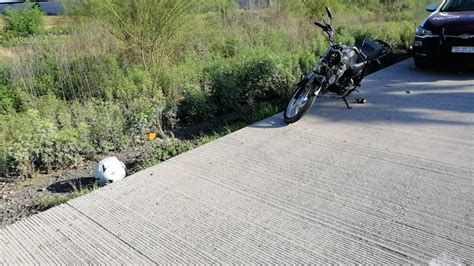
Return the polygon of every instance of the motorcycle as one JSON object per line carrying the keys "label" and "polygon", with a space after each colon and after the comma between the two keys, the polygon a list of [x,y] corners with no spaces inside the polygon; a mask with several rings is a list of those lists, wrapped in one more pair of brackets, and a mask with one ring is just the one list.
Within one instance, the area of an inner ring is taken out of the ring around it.
{"label": "motorcycle", "polygon": [[329,19],[329,24],[323,18],[323,23],[315,22],[314,24],[322,29],[326,36],[330,46],[326,51],[319,59],[312,70],[302,75],[300,82],[296,84],[297,89],[292,95],[284,112],[284,120],[288,123],[293,123],[299,120],[312,106],[318,96],[330,92],[336,94],[338,98],[342,98],[345,103],[347,108],[351,108],[346,98],[361,86],[361,82],[368,71],[371,63],[376,62],[380,63],[380,59],[390,53],[390,46],[386,43],[380,40],[371,40],[367,38],[357,41],[354,46],[350,46],[340,43],[335,43],[333,27],[333,16],[330,9],[326,6],[326,12]]}

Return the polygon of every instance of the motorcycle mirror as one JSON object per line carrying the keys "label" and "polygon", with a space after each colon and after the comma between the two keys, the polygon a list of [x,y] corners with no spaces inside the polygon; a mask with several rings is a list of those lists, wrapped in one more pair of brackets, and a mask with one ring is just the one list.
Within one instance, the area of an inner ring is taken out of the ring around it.
{"label": "motorcycle mirror", "polygon": [[328,15],[331,20],[333,19],[333,16],[330,8],[328,7],[326,7],[326,11]]}
{"label": "motorcycle mirror", "polygon": [[332,30],[332,20],[329,21],[329,23],[325,21],[327,20],[323,19],[324,24],[326,25],[326,29],[324,30]]}
{"label": "motorcycle mirror", "polygon": [[324,30],[326,30],[326,26],[325,26],[318,22],[314,22],[314,24]]}

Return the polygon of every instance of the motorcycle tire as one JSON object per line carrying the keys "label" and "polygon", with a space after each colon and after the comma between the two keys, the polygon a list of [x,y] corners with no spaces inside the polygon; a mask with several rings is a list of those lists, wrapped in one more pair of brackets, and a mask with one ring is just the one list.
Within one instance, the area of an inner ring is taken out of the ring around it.
{"label": "motorcycle tire", "polygon": [[297,88],[297,89],[293,94],[289,100],[284,111],[284,118],[285,122],[289,124],[296,122],[301,119],[304,114],[311,108],[315,101],[319,92],[319,89],[316,94],[316,88],[307,84],[303,84]]}

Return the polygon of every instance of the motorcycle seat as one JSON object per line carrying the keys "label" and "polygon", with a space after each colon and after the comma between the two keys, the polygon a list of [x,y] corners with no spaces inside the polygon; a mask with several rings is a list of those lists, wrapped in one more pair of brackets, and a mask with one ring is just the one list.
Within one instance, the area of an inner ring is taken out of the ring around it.
{"label": "motorcycle seat", "polygon": [[351,66],[352,71],[353,75],[357,75],[361,73],[363,71],[366,64],[363,60],[362,62],[360,62]]}
{"label": "motorcycle seat", "polygon": [[361,39],[357,40],[355,46],[360,50],[363,55],[362,61],[371,61],[375,59],[376,59],[382,55],[384,50],[383,46],[376,42],[367,38],[363,39]]}

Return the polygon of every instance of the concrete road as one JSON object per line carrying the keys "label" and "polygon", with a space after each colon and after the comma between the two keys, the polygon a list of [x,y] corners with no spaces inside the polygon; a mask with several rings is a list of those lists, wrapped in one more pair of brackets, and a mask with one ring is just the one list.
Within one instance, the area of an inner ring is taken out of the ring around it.
{"label": "concrete road", "polygon": [[318,98],[316,105],[299,123],[285,126],[279,114],[132,176],[122,181],[0,230],[1,263],[311,263],[441,263],[474,264],[474,74],[441,71],[423,72],[415,70],[409,60],[367,77],[359,97],[366,97],[368,104],[353,104],[353,110],[347,110],[341,100],[328,97]]}

